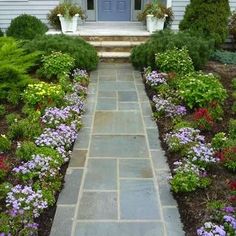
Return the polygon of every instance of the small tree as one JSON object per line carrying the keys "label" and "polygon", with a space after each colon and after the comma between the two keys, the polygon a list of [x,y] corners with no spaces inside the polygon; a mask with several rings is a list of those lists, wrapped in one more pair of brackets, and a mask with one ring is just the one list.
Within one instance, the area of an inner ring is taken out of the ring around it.
{"label": "small tree", "polygon": [[190,4],[186,8],[184,19],[181,21],[179,26],[180,30],[189,30],[194,33],[201,34],[205,37],[210,38],[214,38],[216,46],[224,42],[228,35],[228,19],[230,15],[230,8],[228,0],[191,0]]}

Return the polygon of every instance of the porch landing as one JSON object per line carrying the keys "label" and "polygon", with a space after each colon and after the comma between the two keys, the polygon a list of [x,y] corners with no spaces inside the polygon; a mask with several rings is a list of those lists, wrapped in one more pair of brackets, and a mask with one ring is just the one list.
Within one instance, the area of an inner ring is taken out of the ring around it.
{"label": "porch landing", "polygon": [[[107,22],[86,22],[78,26],[78,31],[74,33],[66,33],[67,35],[78,36],[150,36],[151,34],[146,30],[146,26],[139,22],[111,22],[105,21]],[[47,34],[61,34],[61,31],[52,30],[48,30]]]}

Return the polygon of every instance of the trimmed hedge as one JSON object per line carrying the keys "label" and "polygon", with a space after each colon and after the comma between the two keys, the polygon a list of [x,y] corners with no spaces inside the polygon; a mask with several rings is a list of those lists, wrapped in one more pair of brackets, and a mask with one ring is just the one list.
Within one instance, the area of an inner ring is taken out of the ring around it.
{"label": "trimmed hedge", "polygon": [[39,20],[39,19],[34,16],[29,15],[25,14],[23,14],[17,17],[12,20],[10,25],[6,32],[6,35],[9,36],[13,37],[17,39],[26,39],[30,40],[34,38],[38,35],[44,35],[48,29],[46,25]]}
{"label": "trimmed hedge", "polygon": [[213,40],[208,40],[204,39],[199,36],[194,36],[187,32],[181,32],[175,33],[169,30],[166,30],[155,33],[146,43],[140,45],[136,47],[132,50],[131,59],[132,63],[135,68],[142,69],[145,67],[150,66],[153,68],[156,68],[155,59],[155,53],[163,52],[170,49],[186,47],[193,62],[195,69],[200,69],[205,65],[209,58],[211,53],[213,52],[214,44]]}
{"label": "trimmed hedge", "polygon": [[64,35],[43,35],[45,36],[37,37],[33,40],[25,43],[24,48],[29,52],[39,51],[38,50],[47,55],[51,53],[53,51],[60,51],[63,53],[67,53],[75,59],[75,65],[77,68],[81,68],[85,69],[89,71],[96,69],[99,60],[98,57],[96,49],[81,38],[77,37],[73,37]]}

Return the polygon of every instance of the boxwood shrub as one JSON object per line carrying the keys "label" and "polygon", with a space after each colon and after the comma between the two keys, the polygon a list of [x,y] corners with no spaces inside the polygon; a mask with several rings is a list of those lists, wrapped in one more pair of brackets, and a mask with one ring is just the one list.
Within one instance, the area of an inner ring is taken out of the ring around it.
{"label": "boxwood shrub", "polygon": [[42,35],[44,36],[37,37],[31,41],[25,43],[24,48],[29,52],[33,52],[38,50],[42,52],[43,54],[47,55],[51,54],[52,51],[61,51],[62,53],[66,53],[73,57],[75,60],[75,67],[81,68],[85,69],[89,71],[96,69],[98,62],[98,57],[96,49],[91,45],[86,42],[86,41],[79,37],[74,37],[63,35]]}
{"label": "boxwood shrub", "polygon": [[39,20],[39,19],[34,16],[29,15],[25,14],[23,14],[17,17],[12,20],[10,25],[6,32],[7,36],[10,36],[19,39],[26,39],[30,40],[34,38],[38,35],[42,35],[46,33],[47,29],[48,29],[46,25]]}
{"label": "boxwood shrub", "polygon": [[181,32],[175,33],[169,30],[165,30],[156,33],[145,43],[138,46],[133,49],[131,55],[131,59],[132,63],[135,68],[142,69],[145,67],[150,66],[155,69],[155,53],[163,52],[170,49],[186,47],[193,62],[195,69],[199,69],[203,67],[206,63],[208,61],[209,57],[212,52],[214,48],[214,40],[208,40],[204,39],[199,36],[194,36],[187,32]]}

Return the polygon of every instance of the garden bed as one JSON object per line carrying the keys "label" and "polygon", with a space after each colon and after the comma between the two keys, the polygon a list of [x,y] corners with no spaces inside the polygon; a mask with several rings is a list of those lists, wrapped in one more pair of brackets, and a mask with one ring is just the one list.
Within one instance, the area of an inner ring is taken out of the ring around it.
{"label": "garden bed", "polygon": [[[222,165],[221,161],[211,165],[207,168],[207,175],[211,182],[206,188],[197,188],[191,191],[181,191],[177,192],[172,190],[174,196],[178,203],[179,209],[185,232],[187,236],[197,236],[197,230],[207,222],[221,223],[221,220],[216,220],[216,211],[221,212],[221,207],[224,207],[228,205],[234,207],[235,202],[231,202],[230,199],[234,199],[235,189],[234,182],[235,184],[235,172],[227,169]],[[220,80],[223,86],[227,91],[228,96],[224,101],[222,106],[223,110],[222,119],[215,121],[211,128],[207,130],[202,129],[200,135],[204,135],[206,143],[210,143],[216,134],[220,132],[225,132],[227,135],[229,131],[229,121],[235,117],[235,113],[232,111],[232,107],[235,100],[232,95],[234,91],[232,84],[232,80],[236,75],[236,66],[232,65],[225,65],[215,62],[209,62],[204,70],[205,73],[212,73],[220,76]],[[168,133],[173,132],[173,123],[177,124],[182,121],[183,120],[191,123],[195,122],[193,114],[197,109],[193,107],[192,109],[188,108],[187,112],[181,120],[181,121],[172,121],[175,120],[160,112],[156,120],[159,130],[161,143],[162,147],[165,151],[168,163],[171,170],[172,178],[175,176],[176,163],[184,157],[179,151],[176,152],[171,150],[166,138]],[[153,96],[158,95],[157,88],[161,78],[153,74],[150,80],[146,79],[148,75],[144,73],[144,81],[147,94],[152,102],[154,115],[157,113],[157,108],[153,100]],[[236,232],[232,230],[227,236],[232,236],[236,235]],[[168,74],[167,77],[173,77],[173,75]],[[226,234],[218,234],[222,236]],[[234,160],[236,163],[236,158]]]}

